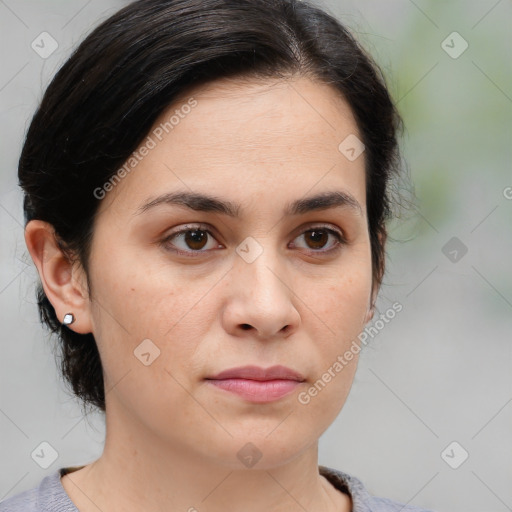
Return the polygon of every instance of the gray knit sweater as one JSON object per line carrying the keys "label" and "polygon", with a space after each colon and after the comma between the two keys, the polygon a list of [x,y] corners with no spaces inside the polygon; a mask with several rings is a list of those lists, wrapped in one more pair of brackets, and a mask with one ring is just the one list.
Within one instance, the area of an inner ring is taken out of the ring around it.
{"label": "gray knit sweater", "polygon": [[[79,512],[68,496],[60,481],[60,477],[78,468],[60,468],[42,480],[39,486],[16,495],[0,503],[0,512]],[[339,490],[351,496],[353,503],[353,512],[430,512],[426,510],[392,501],[388,499],[371,497],[360,480],[342,472],[323,466],[319,466],[320,473],[326,478]]]}

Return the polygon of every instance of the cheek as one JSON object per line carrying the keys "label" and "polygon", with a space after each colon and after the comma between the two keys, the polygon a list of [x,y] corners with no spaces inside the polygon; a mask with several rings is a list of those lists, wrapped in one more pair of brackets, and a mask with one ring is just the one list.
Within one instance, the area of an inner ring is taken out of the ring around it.
{"label": "cheek", "polygon": [[363,330],[370,297],[371,283],[364,274],[360,276],[354,274],[349,277],[341,277],[337,283],[317,292],[308,299],[309,303],[314,304],[319,312],[318,319],[312,314],[310,324],[307,328],[311,341],[309,359],[314,362],[314,371],[309,383],[297,397],[297,411],[305,423],[315,427],[318,437],[334,421],[345,403],[354,379],[361,347],[358,337]]}
{"label": "cheek", "polygon": [[[106,375],[112,382],[121,377],[123,373],[134,366],[138,369],[142,362],[137,359],[137,354],[151,352],[159,356],[156,360],[162,368],[178,367],[180,371],[186,372],[187,363],[192,357],[196,347],[204,337],[211,323],[214,312],[211,305],[207,308],[208,301],[202,301],[206,291],[215,285],[215,276],[209,276],[197,281],[185,279],[179,271],[170,272],[169,267],[162,269],[149,263],[142,265],[118,254],[116,258],[112,257],[116,264],[111,267],[105,265],[95,269],[92,275],[94,290],[93,298],[94,336],[97,341]],[[172,358],[169,349],[172,345]]]}
{"label": "cheek", "polygon": [[310,306],[312,312],[308,314],[309,322],[305,322],[304,327],[308,333],[308,338],[312,340],[310,357],[315,361],[315,370],[314,383],[310,393],[306,391],[302,405],[308,405],[307,409],[312,417],[316,414],[333,420],[339,412],[349,392],[356,371],[360,348],[359,334],[364,330],[371,297],[371,261],[363,255],[358,264],[344,267],[344,271],[339,273],[323,285],[318,282],[314,287],[304,288],[304,303]]}
{"label": "cheek", "polygon": [[364,327],[368,310],[370,306],[372,282],[371,267],[370,259],[363,256],[355,265],[340,265],[341,270],[332,273],[329,277],[322,281],[315,281],[314,286],[304,286],[301,293],[301,297],[305,304],[309,306],[318,318],[315,322],[321,324],[326,334],[325,339],[329,340],[329,344],[340,348],[345,342],[358,334]]}
{"label": "cheek", "polygon": [[203,331],[209,322],[197,322],[200,305],[200,292],[190,292],[190,285],[182,283],[177,276],[171,288],[168,284],[171,280],[157,273],[141,270],[128,270],[131,266],[124,266],[121,260],[114,270],[105,268],[96,272],[96,299],[94,308],[95,326],[94,336],[97,341],[104,373],[106,392],[113,388],[112,403],[123,403],[135,417],[152,418],[151,423],[162,426],[176,422],[175,411],[180,410],[180,422],[187,425],[194,404],[186,390],[188,374],[198,372],[192,367],[194,352],[198,343],[205,337]]}
{"label": "cheek", "polygon": [[[186,294],[178,275],[173,279],[144,254],[127,244],[102,244],[98,243],[97,253],[100,255],[96,261],[105,261],[104,265],[96,265],[92,272],[92,276],[99,319],[102,325],[111,325],[114,330],[121,329],[133,339],[154,335],[156,327],[164,328],[161,323],[166,322],[168,326],[172,325],[173,317],[178,316],[185,305],[181,299]],[[165,305],[167,311],[162,311]],[[106,257],[101,257],[102,252]]]}

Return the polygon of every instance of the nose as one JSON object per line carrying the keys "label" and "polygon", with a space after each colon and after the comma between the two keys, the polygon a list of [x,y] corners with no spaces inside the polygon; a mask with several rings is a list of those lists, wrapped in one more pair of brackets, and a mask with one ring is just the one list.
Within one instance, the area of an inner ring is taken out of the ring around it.
{"label": "nose", "polygon": [[279,337],[287,337],[297,330],[300,323],[300,315],[294,304],[298,301],[289,282],[288,273],[285,265],[279,263],[278,256],[267,247],[254,261],[250,263],[237,256],[227,286],[228,294],[222,317],[224,329],[231,335],[253,337],[263,340]]}

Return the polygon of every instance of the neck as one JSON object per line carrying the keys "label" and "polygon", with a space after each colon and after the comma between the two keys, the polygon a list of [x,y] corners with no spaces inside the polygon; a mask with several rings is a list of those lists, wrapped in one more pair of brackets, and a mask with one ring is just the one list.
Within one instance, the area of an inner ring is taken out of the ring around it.
{"label": "neck", "polygon": [[251,468],[230,466],[179,445],[170,445],[155,434],[150,434],[139,425],[119,414],[107,415],[105,448],[102,455],[97,461],[63,477],[62,484],[72,500],[82,512],[102,510],[122,510],[129,512],[144,510],[155,512],[174,510],[193,512],[224,512],[228,510],[290,512],[351,511],[350,498],[335,489],[318,471],[318,442],[307,448],[292,460],[278,466],[266,467],[257,463]]}

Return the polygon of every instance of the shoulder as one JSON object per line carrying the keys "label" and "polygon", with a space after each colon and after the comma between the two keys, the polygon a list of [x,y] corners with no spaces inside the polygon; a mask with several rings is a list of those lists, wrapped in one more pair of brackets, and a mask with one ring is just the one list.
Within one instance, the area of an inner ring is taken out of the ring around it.
{"label": "shoulder", "polygon": [[0,512],[78,512],[66,493],[60,481],[61,473],[62,469],[58,469],[43,479],[38,486],[15,495],[1,502],[0,503]]}
{"label": "shoulder", "polygon": [[36,487],[20,493],[0,502],[0,512],[40,512],[41,510],[38,505],[38,488]]}
{"label": "shoulder", "polygon": [[39,487],[35,487],[33,488],[10,497],[0,503],[0,512],[40,512],[38,501]]}
{"label": "shoulder", "polygon": [[389,499],[385,498],[381,498],[373,497],[374,508],[371,510],[377,512],[434,512],[434,511],[426,509],[411,505],[406,505],[400,502],[393,501]]}
{"label": "shoulder", "polygon": [[37,502],[37,488],[34,488],[27,491],[18,494],[1,502],[0,503],[0,512],[40,512]]}
{"label": "shoulder", "polygon": [[435,511],[425,509],[391,500],[386,498],[381,498],[370,495],[361,481],[357,478],[341,471],[323,466],[319,466],[320,474],[329,480],[337,489],[350,495],[353,503],[353,512],[433,512]]}

